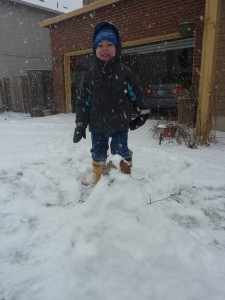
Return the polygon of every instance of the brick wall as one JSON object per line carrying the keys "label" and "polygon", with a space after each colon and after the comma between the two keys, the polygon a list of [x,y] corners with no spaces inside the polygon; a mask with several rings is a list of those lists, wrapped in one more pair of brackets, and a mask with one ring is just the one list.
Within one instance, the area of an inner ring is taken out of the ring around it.
{"label": "brick wall", "polygon": [[93,29],[96,23],[102,21],[110,21],[116,25],[120,31],[122,42],[124,42],[161,35],[173,33],[178,31],[178,24],[182,21],[190,21],[196,24],[195,46],[193,76],[195,81],[198,82],[199,78],[200,65],[204,15],[205,0],[124,0],[95,10],[60,22],[50,26],[52,48],[54,80],[54,91],[56,104],[58,112],[65,112],[66,108],[64,74],[63,58],[65,53],[91,48]]}
{"label": "brick wall", "polygon": [[217,54],[216,68],[215,89],[215,105],[214,109],[215,121],[216,122],[215,127],[220,131],[222,127],[224,131],[225,126],[225,2],[221,1],[220,27],[219,30]]}

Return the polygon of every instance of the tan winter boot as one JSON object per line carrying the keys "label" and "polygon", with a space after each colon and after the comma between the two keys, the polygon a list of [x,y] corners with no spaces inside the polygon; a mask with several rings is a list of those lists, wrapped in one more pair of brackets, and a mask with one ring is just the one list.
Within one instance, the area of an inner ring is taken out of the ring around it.
{"label": "tan winter boot", "polygon": [[132,160],[127,161],[125,160],[121,160],[120,163],[120,167],[121,171],[125,174],[131,174]]}
{"label": "tan winter boot", "polygon": [[93,175],[95,182],[96,183],[100,180],[102,172],[102,167],[106,166],[105,165],[105,161],[97,161],[93,160],[92,164],[93,168],[92,167]]}
{"label": "tan winter boot", "polygon": [[93,160],[92,163],[92,173],[90,177],[89,178],[85,178],[82,182],[82,184],[88,186],[88,185],[92,185],[97,184],[98,181],[100,180],[102,171],[102,167],[104,167],[106,162],[104,161],[97,161]]}

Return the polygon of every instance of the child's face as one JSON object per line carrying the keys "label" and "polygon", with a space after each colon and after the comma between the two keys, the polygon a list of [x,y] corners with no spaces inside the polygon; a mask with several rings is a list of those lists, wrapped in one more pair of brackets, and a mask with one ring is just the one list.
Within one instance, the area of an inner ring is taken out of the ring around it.
{"label": "child's face", "polygon": [[100,59],[104,61],[107,61],[112,58],[116,55],[116,49],[113,43],[109,41],[105,40],[104,40],[100,42],[96,49],[96,56]]}

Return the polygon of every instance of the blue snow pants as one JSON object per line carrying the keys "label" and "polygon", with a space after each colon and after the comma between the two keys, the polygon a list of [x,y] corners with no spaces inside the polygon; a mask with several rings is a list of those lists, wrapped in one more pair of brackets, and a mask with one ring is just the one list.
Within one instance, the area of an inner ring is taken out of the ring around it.
{"label": "blue snow pants", "polygon": [[111,137],[110,147],[112,156],[117,154],[120,155],[123,159],[128,161],[132,159],[132,152],[128,147],[128,130],[124,130],[126,131],[121,131],[110,133],[93,133],[91,134],[92,142],[91,155],[92,153],[92,159],[98,161],[105,161],[107,158],[107,152],[109,148],[109,140]]}

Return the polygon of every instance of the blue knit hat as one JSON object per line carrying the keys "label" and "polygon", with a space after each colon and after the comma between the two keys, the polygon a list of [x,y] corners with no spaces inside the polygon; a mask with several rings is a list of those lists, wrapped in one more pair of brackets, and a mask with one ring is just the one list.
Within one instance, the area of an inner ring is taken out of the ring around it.
{"label": "blue knit hat", "polygon": [[105,40],[109,41],[113,43],[116,48],[118,43],[118,38],[116,34],[112,29],[108,27],[99,30],[99,32],[97,32],[93,45],[94,51],[101,42],[101,41]]}

